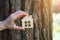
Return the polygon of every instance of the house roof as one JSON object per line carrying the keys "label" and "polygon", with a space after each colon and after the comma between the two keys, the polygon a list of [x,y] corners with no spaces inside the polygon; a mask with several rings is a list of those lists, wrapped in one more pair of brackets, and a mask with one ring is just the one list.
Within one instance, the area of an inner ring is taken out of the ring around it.
{"label": "house roof", "polygon": [[33,20],[32,15],[28,16],[26,16],[21,20]]}

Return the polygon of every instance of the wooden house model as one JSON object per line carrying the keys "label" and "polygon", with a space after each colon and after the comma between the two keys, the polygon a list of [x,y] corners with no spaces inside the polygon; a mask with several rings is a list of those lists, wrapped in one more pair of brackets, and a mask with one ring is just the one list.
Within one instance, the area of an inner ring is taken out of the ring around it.
{"label": "wooden house model", "polygon": [[31,14],[30,16],[26,16],[21,20],[22,22],[22,27],[25,28],[33,28],[33,19]]}

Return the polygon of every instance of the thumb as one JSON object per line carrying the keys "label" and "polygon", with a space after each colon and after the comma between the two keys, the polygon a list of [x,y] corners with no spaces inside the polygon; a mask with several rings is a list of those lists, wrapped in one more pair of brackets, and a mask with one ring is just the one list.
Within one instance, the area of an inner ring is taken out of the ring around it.
{"label": "thumb", "polygon": [[26,30],[22,27],[18,26],[17,25],[15,29],[18,30]]}

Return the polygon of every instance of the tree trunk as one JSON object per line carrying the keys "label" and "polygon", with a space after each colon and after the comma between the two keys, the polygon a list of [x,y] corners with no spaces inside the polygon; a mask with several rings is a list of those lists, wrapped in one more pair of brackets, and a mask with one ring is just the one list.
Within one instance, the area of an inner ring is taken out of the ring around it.
{"label": "tree trunk", "polygon": [[[3,40],[52,40],[52,13],[51,8],[52,8],[51,4],[51,0],[0,0],[0,11],[1,9],[0,14],[1,12],[0,17],[1,19],[0,20],[4,20],[6,18],[12,13],[19,10],[22,10],[28,13],[33,16],[34,22],[34,28],[32,29],[25,29],[25,31],[21,31],[13,30],[14,31],[8,30],[8,29],[1,32],[0,33],[0,39]],[[18,25],[22,24],[20,23],[20,19],[16,19],[18,20],[15,20],[15,23]]]}

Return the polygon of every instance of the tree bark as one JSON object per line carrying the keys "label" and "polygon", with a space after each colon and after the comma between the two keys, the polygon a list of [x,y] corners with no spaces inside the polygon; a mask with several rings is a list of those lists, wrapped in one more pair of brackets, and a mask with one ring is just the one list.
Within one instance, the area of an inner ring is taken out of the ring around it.
{"label": "tree bark", "polygon": [[[4,20],[6,18],[12,13],[19,10],[22,10],[28,13],[33,16],[34,22],[34,28],[30,29],[25,29],[25,31],[21,31],[13,30],[14,31],[8,30],[8,29],[1,32],[0,33],[0,37],[1,35],[0,39],[3,40],[52,40],[52,11],[51,8],[52,8],[51,4],[52,6],[51,2],[53,1],[49,0],[0,0],[0,5],[1,3],[0,7],[0,11],[1,9],[0,14],[1,12],[0,17],[1,19],[0,20]],[[22,24],[20,23],[20,19],[16,19],[18,20],[15,20],[15,23],[18,25]]]}

